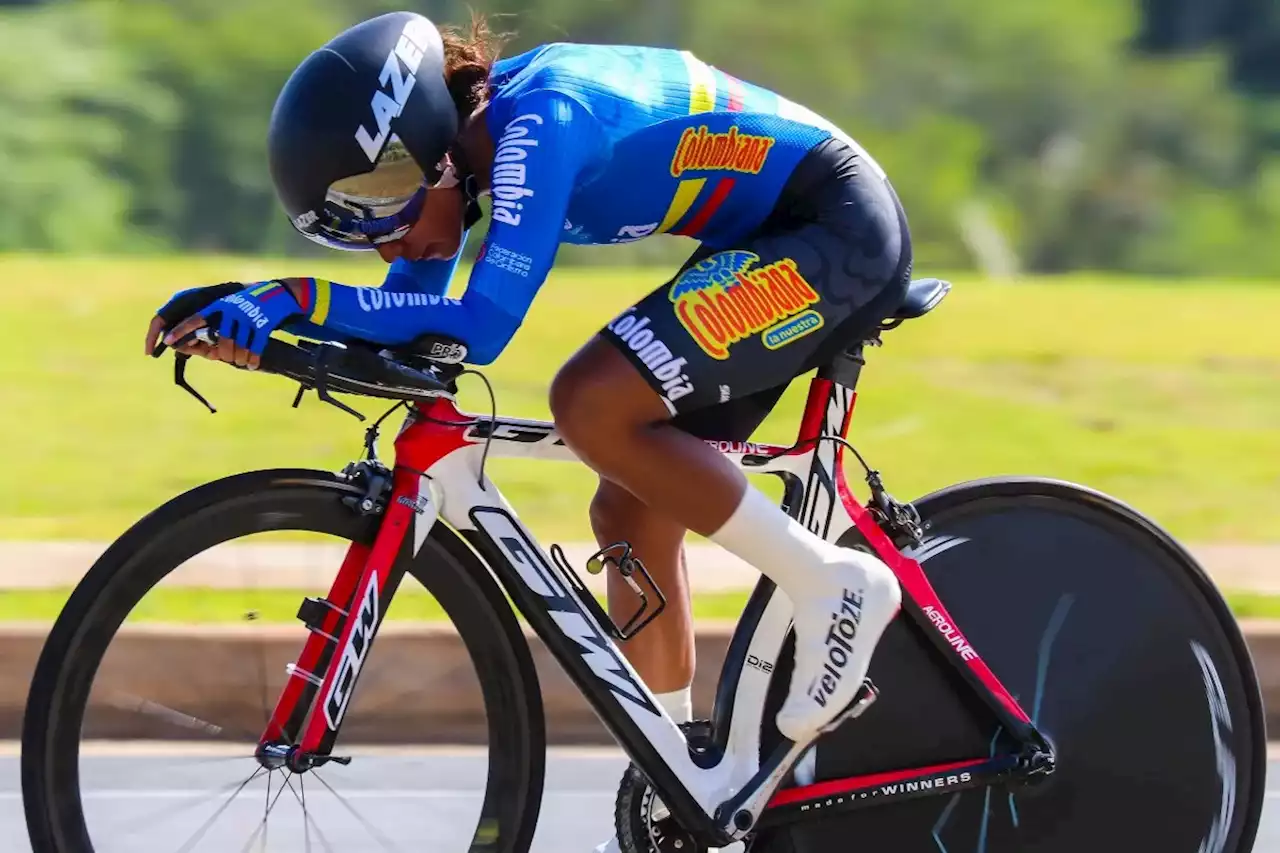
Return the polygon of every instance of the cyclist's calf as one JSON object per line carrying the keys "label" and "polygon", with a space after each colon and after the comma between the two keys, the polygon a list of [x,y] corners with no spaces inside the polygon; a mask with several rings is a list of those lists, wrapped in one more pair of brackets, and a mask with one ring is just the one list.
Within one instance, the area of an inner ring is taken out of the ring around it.
{"label": "cyclist's calf", "polygon": [[[602,547],[624,540],[632,545],[634,556],[640,559],[667,599],[664,611],[630,641],[620,644],[620,648],[654,693],[666,693],[683,689],[691,684],[695,665],[694,638],[688,583],[682,546],[686,529],[662,513],[647,506],[617,484],[601,479],[590,507],[591,524],[598,544]],[[610,571],[608,579],[609,613],[621,625],[634,613],[637,605],[634,593],[617,573]]]}

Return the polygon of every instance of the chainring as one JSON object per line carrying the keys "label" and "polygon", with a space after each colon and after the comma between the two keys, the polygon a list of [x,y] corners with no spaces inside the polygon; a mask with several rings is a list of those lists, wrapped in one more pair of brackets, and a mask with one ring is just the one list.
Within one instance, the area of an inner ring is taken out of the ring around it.
{"label": "chainring", "polygon": [[[615,807],[615,826],[620,853],[706,853],[707,848],[697,843],[665,808],[645,776],[634,764],[629,764],[621,779]],[[703,752],[713,749],[710,720],[696,720],[680,725],[693,752]]]}

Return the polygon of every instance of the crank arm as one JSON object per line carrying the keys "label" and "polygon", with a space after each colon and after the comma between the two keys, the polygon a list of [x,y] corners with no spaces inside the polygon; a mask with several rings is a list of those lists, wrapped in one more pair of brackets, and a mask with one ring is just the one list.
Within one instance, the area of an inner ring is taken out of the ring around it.
{"label": "crank arm", "polygon": [[870,680],[866,679],[854,699],[847,708],[810,738],[800,742],[783,740],[739,794],[721,804],[716,810],[715,819],[727,835],[734,841],[742,840],[753,828],[787,773],[817,739],[849,720],[860,716],[877,698],[878,690]]}

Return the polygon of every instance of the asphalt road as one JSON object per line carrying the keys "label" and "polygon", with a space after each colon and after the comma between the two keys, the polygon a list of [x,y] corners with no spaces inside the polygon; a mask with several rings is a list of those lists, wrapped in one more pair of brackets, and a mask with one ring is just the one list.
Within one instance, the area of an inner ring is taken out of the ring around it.
{"label": "asphalt road", "polygon": [[[475,826],[485,774],[482,752],[450,750],[397,755],[381,751],[321,774],[342,798],[325,789],[311,773],[292,789],[275,783],[269,793],[264,777],[254,780],[233,799],[230,795],[252,770],[246,757],[212,753],[181,755],[147,746],[125,752],[114,749],[83,758],[81,770],[90,831],[106,840],[97,843],[97,853],[233,853],[239,851],[363,853],[367,851],[464,851]],[[533,849],[542,853],[586,853],[611,833],[611,805],[625,760],[614,750],[556,749],[549,758],[546,793]],[[29,853],[19,787],[16,749],[0,752],[0,847],[14,853]],[[1268,799],[1255,851],[1280,853],[1280,759],[1270,762]],[[255,833],[270,800],[276,800],[265,836]],[[226,806],[204,835],[196,833],[221,806]],[[300,801],[305,793],[309,821],[304,821]]]}

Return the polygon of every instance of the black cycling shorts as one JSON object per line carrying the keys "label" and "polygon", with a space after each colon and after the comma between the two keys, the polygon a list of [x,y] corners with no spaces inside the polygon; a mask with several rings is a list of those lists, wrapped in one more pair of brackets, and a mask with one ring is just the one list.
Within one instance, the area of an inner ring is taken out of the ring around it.
{"label": "black cycling shorts", "polygon": [[766,222],[737,247],[720,250],[701,245],[673,278],[612,320],[600,333],[629,359],[668,405],[673,424],[701,438],[747,441],[794,378],[832,361],[839,353],[867,336],[900,305],[911,277],[912,255],[907,220],[893,188],[844,143],[833,137],[816,146],[795,168]]}

